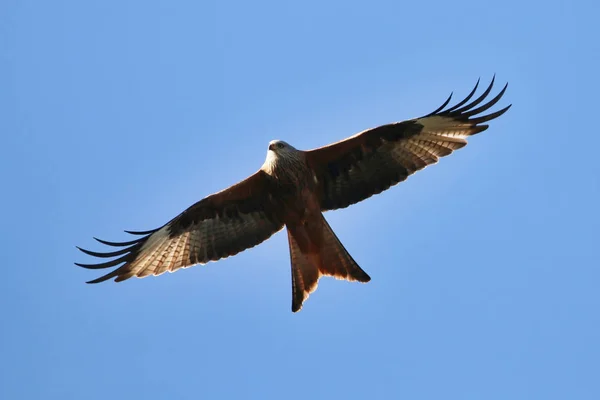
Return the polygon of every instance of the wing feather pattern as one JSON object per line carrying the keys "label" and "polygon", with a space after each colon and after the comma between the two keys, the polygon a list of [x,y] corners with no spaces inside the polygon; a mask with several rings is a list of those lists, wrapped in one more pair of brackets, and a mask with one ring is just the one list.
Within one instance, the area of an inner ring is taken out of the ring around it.
{"label": "wing feather pattern", "polygon": [[503,115],[511,105],[489,114],[481,115],[497,103],[505,93],[507,85],[493,98],[480,106],[491,92],[495,77],[484,92],[477,98],[469,103],[476,92],[479,82],[466,98],[450,108],[445,108],[450,102],[452,95],[435,111],[420,118],[384,125],[364,131],[345,140],[323,147],[306,152],[306,158],[309,165],[313,170],[319,185],[321,206],[323,211],[346,207],[379,193],[402,181],[415,172],[435,163],[441,158],[466,145],[468,137],[486,130],[488,125],[482,124]]}
{"label": "wing feather pattern", "polygon": [[278,202],[278,185],[261,170],[247,179],[225,190],[209,196],[193,205],[160,228],[143,232],[125,231],[130,234],[142,236],[134,240],[123,242],[112,242],[94,238],[105,246],[122,248],[115,251],[99,252],[78,248],[86,254],[98,258],[116,258],[112,260],[95,264],[75,264],[81,267],[91,269],[117,268],[105,275],[87,283],[98,283],[113,278],[118,282],[134,277],[143,277],[170,272],[198,264],[202,264],[237,254],[264,241],[283,227],[282,207]]}

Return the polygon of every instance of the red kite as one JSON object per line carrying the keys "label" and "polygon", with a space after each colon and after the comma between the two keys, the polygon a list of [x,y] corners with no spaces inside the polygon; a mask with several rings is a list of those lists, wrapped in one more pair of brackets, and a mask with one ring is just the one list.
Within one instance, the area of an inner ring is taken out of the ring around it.
{"label": "red kite", "polygon": [[423,117],[385,125],[364,131],[334,144],[308,151],[297,150],[285,141],[270,141],[265,162],[258,171],[246,179],[220,192],[211,195],[194,204],[162,227],[144,232],[125,231],[140,238],[125,242],[112,242],[96,239],[100,243],[121,249],[110,252],[97,252],[81,249],[86,254],[101,258],[118,257],[113,260],[97,264],[75,264],[88,269],[118,268],[88,283],[98,283],[113,278],[117,282],[131,278],[157,275],[231,256],[261,243],[285,226],[287,230],[292,270],[292,312],[298,312],[311,292],[316,289],[319,278],[324,275],[350,281],[367,282],[371,279],[358,265],[340,242],[323,216],[322,212],[346,207],[375,195],[406,179],[410,175],[467,144],[466,138],[489,128],[485,123],[504,114],[510,106],[486,115],[480,115],[497,103],[505,92],[507,85],[493,99],[476,108],[489,96],[494,80],[480,97],[468,103],[475,93],[479,82],[466,98],[450,108],[446,108],[452,95],[437,110]]}

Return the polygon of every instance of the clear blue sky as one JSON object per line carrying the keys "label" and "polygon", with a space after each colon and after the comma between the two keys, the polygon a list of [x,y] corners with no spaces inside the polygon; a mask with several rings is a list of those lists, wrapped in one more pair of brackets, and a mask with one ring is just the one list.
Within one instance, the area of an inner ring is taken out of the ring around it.
{"label": "clear blue sky", "polygon": [[[600,399],[600,263],[598,259],[600,190],[598,112],[598,6],[590,2],[370,1],[364,3],[305,1],[49,1],[3,0],[0,6],[0,163],[3,269],[0,291],[0,399],[119,399],[306,398],[499,399]],[[83,283],[98,274],[72,266],[89,260],[74,245],[98,249],[91,236],[112,240],[127,239],[122,229],[154,229],[197,200],[246,177],[262,165],[269,140],[281,138],[302,149],[318,147],[379,124],[420,116],[434,110],[453,90],[458,97],[466,95],[480,75],[486,83],[493,75],[510,86],[500,106],[513,102],[513,108],[465,148],[383,194],[358,205],[326,215],[342,242],[373,279],[367,286],[325,279],[299,314],[292,314],[289,256],[285,234],[232,258],[155,278],[90,286]]]}

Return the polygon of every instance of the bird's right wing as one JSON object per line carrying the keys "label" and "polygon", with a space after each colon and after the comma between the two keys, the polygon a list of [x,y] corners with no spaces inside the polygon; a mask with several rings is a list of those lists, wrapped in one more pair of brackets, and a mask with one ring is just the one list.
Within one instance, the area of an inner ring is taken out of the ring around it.
{"label": "bird's right wing", "polygon": [[159,275],[167,271],[171,272],[197,264],[202,264],[237,254],[264,241],[283,227],[281,212],[282,207],[278,204],[277,187],[270,177],[261,170],[250,177],[227,189],[209,196],[193,205],[162,227],[154,230],[143,232],[127,232],[142,237],[126,242],[113,242],[97,239],[100,243],[121,249],[110,252],[97,252],[81,249],[86,254],[100,258],[116,258],[110,261],[96,264],[75,264],[88,269],[100,269],[120,266],[111,272],[87,283],[97,283],[113,278],[118,282],[134,276],[141,277],[152,275]]}
{"label": "bird's right wing", "polygon": [[450,98],[438,109],[423,117],[385,125],[370,129],[336,143],[306,152],[307,163],[315,173],[315,178],[319,185],[319,196],[323,211],[346,207],[379,193],[402,181],[415,172],[435,163],[441,158],[466,145],[468,137],[483,131],[489,127],[485,123],[503,114],[510,106],[486,115],[480,115],[498,102],[506,90],[506,85],[501,92],[488,102],[476,107],[489,96],[494,80],[481,96],[469,103],[478,86],[461,102],[445,110]]}

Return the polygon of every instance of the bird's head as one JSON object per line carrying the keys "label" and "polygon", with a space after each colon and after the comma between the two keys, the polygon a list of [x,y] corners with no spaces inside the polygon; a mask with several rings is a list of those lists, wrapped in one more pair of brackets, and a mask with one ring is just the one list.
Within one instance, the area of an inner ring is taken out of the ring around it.
{"label": "bird's head", "polygon": [[269,143],[266,159],[262,169],[272,174],[278,168],[286,165],[295,164],[303,161],[303,153],[284,141],[278,140],[274,140]]}
{"label": "bird's head", "polygon": [[271,152],[275,153],[277,155],[283,155],[295,152],[297,151],[294,147],[284,141],[280,140],[274,140],[269,143],[268,151]]}

